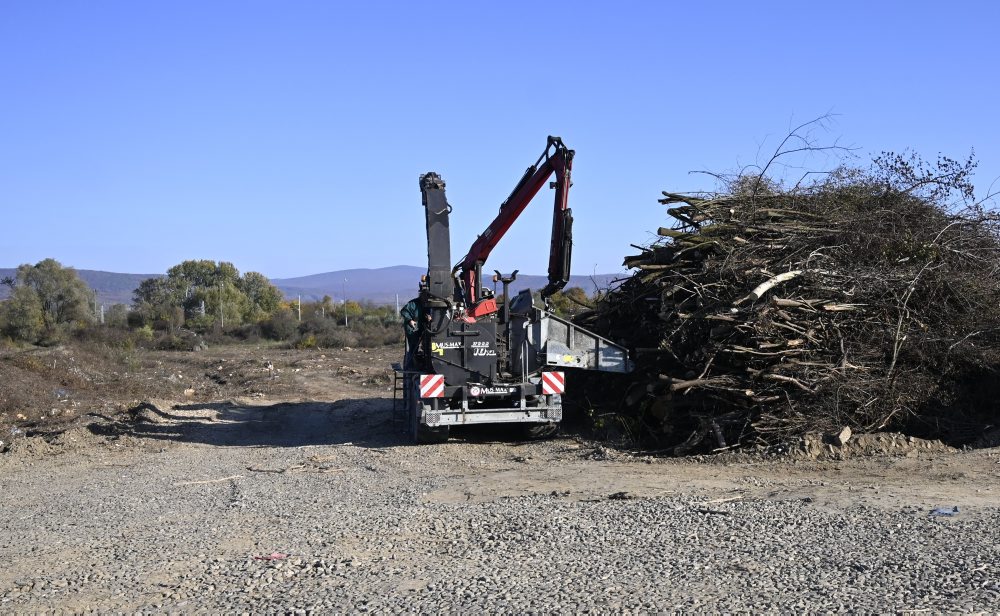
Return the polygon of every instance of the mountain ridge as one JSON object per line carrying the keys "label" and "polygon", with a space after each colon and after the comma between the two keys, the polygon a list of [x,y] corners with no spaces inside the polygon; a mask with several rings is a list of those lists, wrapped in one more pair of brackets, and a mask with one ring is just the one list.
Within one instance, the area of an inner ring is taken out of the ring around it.
{"label": "mountain ridge", "polygon": [[[426,273],[426,268],[408,265],[397,265],[379,268],[353,268],[287,278],[271,278],[271,282],[290,300],[300,297],[304,301],[318,301],[327,295],[337,302],[344,300],[345,293],[348,300],[386,304],[405,302],[416,295],[420,277]],[[97,294],[97,301],[106,305],[118,303],[131,304],[134,291],[144,279],[166,276],[163,274],[136,274],[77,269],[78,276]],[[625,273],[613,274],[597,274],[590,276],[572,276],[568,287],[580,286],[589,294],[600,288],[605,288]],[[547,276],[526,274],[518,276],[511,288],[514,293],[526,288],[541,289],[547,282]],[[16,276],[16,268],[0,268],[0,278]],[[6,286],[0,286],[0,299],[6,298],[10,292]],[[484,285],[493,288],[492,275]]]}

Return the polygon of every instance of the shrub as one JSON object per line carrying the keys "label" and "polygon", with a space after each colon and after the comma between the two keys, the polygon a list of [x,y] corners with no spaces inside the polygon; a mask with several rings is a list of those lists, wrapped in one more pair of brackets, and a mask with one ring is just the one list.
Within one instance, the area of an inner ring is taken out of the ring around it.
{"label": "shrub", "polygon": [[298,330],[298,322],[296,318],[290,310],[281,310],[274,313],[272,317],[260,323],[261,333],[267,338],[280,341],[289,340],[294,337]]}
{"label": "shrub", "polygon": [[316,344],[317,342],[315,334],[305,334],[298,339],[295,343],[294,347],[301,349],[309,349],[316,348]]}
{"label": "shrub", "polygon": [[357,345],[363,347],[375,347],[389,345],[401,345],[403,338],[402,329],[399,325],[395,324],[387,326],[379,323],[373,323],[367,322],[361,324],[357,329],[358,340]]}
{"label": "shrub", "polygon": [[262,337],[262,327],[261,323],[248,323],[233,329],[228,332],[229,335],[245,342],[256,342]]}
{"label": "shrub", "polygon": [[35,342],[42,336],[44,329],[43,310],[41,301],[34,290],[26,286],[19,286],[14,288],[10,298],[0,306],[0,325],[4,334],[15,340]]}
{"label": "shrub", "polygon": [[154,331],[150,325],[146,324],[134,330],[135,335],[137,340],[143,342],[151,342],[154,337]]}

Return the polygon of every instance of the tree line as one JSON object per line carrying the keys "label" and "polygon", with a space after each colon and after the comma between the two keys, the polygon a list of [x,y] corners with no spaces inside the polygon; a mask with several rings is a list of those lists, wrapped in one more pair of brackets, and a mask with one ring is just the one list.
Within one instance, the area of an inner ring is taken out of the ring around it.
{"label": "tree line", "polygon": [[[330,296],[311,302],[289,301],[263,274],[251,271],[242,274],[232,263],[207,260],[187,260],[167,270],[166,276],[144,279],[133,293],[133,305],[115,304],[105,312],[98,309],[95,294],[71,267],[66,267],[54,259],[46,259],[34,265],[24,264],[17,268],[15,276],[0,281],[11,289],[8,299],[0,303],[0,335],[13,342],[48,345],[57,344],[73,336],[92,336],[100,327],[134,333],[136,339],[156,342],[161,348],[190,348],[192,337],[234,338],[243,340],[261,338],[282,341],[301,348],[321,347],[370,346],[401,343],[399,316],[393,306],[354,302],[334,303]],[[552,310],[567,317],[591,303],[583,289],[571,288],[550,298]]]}
{"label": "tree line", "polygon": [[[134,292],[132,305],[116,304],[101,312],[96,303],[96,295],[71,267],[66,267],[54,259],[46,259],[36,264],[25,264],[18,267],[14,276],[0,280],[9,290],[9,297],[0,303],[0,335],[11,342],[47,345],[58,344],[73,336],[93,336],[103,320],[105,328],[136,333],[139,340],[156,341],[164,348],[185,348],[195,336],[226,337],[239,339],[264,338],[286,341],[299,346],[341,346],[394,342],[398,321],[394,308],[350,301],[336,305],[328,296],[317,302],[288,301],[262,273],[253,272],[240,273],[232,263],[207,260],[188,260],[170,268],[165,276],[145,279]],[[351,331],[337,332],[337,327]]]}

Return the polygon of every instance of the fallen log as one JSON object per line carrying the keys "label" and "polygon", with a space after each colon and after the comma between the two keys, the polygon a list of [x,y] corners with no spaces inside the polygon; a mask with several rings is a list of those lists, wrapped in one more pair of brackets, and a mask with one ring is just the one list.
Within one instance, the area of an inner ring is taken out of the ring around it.
{"label": "fallen log", "polygon": [[776,276],[754,288],[748,295],[736,301],[733,305],[737,306],[748,301],[752,302],[756,301],[769,291],[778,285],[791,280],[801,275],[804,270],[793,270]]}

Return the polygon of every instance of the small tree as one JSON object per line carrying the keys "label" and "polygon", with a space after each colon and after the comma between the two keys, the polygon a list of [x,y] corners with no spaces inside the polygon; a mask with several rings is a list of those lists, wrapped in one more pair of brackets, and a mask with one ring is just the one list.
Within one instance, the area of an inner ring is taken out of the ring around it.
{"label": "small tree", "polygon": [[23,286],[16,286],[13,291],[11,297],[0,306],[0,322],[4,334],[15,340],[34,342],[40,338],[45,328],[42,304],[37,294],[31,288]]}
{"label": "small tree", "polygon": [[61,337],[64,328],[76,323],[94,321],[94,316],[90,308],[91,291],[72,268],[64,267],[55,259],[46,259],[34,265],[25,264],[18,267],[15,279],[8,279],[3,282],[12,288],[11,298],[3,305],[3,325],[4,333],[14,339],[37,343],[41,339],[57,340]]}
{"label": "small tree", "polygon": [[45,327],[50,330],[60,325],[80,321],[92,321],[94,316],[90,309],[90,299],[92,292],[78,276],[73,268],[64,267],[57,261],[50,258],[42,261],[33,266],[26,264],[19,267],[17,271],[17,285],[32,289],[41,303]]}
{"label": "small tree", "polygon": [[183,304],[185,297],[185,289],[175,280],[168,278],[150,278],[142,281],[134,293],[134,303],[137,315],[140,315],[142,323],[150,325],[158,324],[163,325],[173,323],[175,309]]}
{"label": "small tree", "polygon": [[266,277],[257,272],[246,272],[236,283],[237,289],[243,293],[247,300],[244,312],[242,316],[245,321],[259,321],[267,318],[279,308],[282,300],[282,294]]}
{"label": "small tree", "polygon": [[110,307],[105,317],[106,324],[113,327],[125,328],[128,324],[128,306],[117,302]]}

